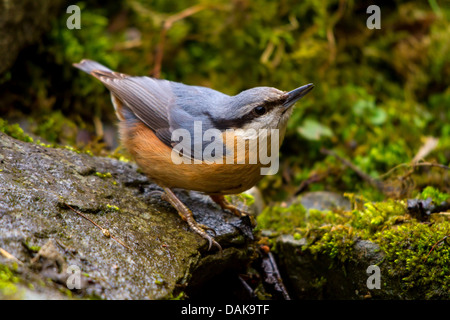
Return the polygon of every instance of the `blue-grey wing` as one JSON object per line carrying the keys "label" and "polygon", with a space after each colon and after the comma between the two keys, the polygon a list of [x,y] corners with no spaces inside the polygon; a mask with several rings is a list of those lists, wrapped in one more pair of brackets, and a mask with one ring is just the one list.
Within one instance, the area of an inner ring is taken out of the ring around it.
{"label": "blue-grey wing", "polygon": [[[149,78],[150,77],[134,77],[121,73],[115,72],[95,61],[85,59],[74,66],[99,79],[110,91],[112,96],[112,100],[117,112],[122,116],[126,124],[132,126],[137,118],[154,131],[160,140],[171,147],[171,137],[169,119],[169,106],[174,103],[175,99],[169,81]],[[116,99],[120,101],[121,110],[117,110]]]}
{"label": "blue-grey wing", "polygon": [[[177,144],[180,140],[172,141],[174,130],[179,130],[189,132],[190,138],[190,156],[199,159],[203,158],[196,151],[205,149],[210,141],[203,141],[203,134],[209,129],[214,129],[209,117],[212,107],[220,107],[222,100],[229,98],[229,96],[208,88],[202,87],[185,85],[180,83],[146,77],[137,77],[115,72],[92,60],[82,60],[76,67],[98,78],[111,92],[113,96],[122,102],[125,114],[129,115],[129,124],[133,124],[133,116],[140,120],[156,133],[158,138],[167,145],[172,147]],[[188,150],[187,140],[184,140],[184,150]],[[200,132],[195,130],[200,127]]]}
{"label": "blue-grey wing", "polygon": [[[186,131],[190,134],[190,141],[175,141],[185,150],[190,148],[190,154],[192,158],[205,160],[205,157],[211,156],[211,149],[217,149],[212,152],[213,155],[217,150],[220,154],[224,154],[224,150],[220,151],[218,149],[223,147],[222,134],[220,130],[216,129],[211,119],[213,112],[211,111],[219,112],[230,97],[222,93],[212,89],[204,87],[185,85],[181,83],[171,82],[173,92],[176,98],[176,104],[169,106],[169,117],[170,129],[174,137],[178,137],[177,130]],[[226,113],[224,108],[223,114]]]}
{"label": "blue-grey wing", "polygon": [[170,86],[166,80],[159,80],[146,77],[133,77],[129,76],[121,78],[117,77],[107,77],[103,75],[99,78],[111,92],[116,97],[127,107],[143,122],[154,131],[165,128],[169,128],[168,115],[169,106],[174,103],[174,97],[170,91]]}

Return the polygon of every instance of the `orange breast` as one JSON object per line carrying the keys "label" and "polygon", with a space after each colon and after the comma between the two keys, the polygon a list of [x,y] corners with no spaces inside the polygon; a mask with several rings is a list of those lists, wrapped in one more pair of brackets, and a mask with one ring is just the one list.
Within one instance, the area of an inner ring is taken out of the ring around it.
{"label": "orange breast", "polygon": [[187,163],[175,164],[172,160],[171,155],[172,149],[159,140],[153,132],[144,123],[138,123],[135,127],[131,128],[120,123],[120,131],[122,142],[134,158],[136,162],[143,172],[151,179],[161,186],[172,188],[180,188],[198,191],[208,194],[230,194],[239,193],[249,189],[257,183],[262,177],[260,173],[260,164],[242,164],[216,164],[218,163],[208,164],[204,163],[198,164],[185,164]]}

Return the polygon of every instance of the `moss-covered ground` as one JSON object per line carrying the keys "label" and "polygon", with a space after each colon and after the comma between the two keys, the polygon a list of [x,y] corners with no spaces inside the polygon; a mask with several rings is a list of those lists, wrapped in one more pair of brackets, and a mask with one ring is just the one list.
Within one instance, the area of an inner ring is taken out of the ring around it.
{"label": "moss-covered ground", "polygon": [[[349,193],[354,209],[350,211],[320,211],[313,209],[306,210],[300,203],[287,207],[278,206],[267,208],[258,218],[259,227],[276,231],[277,233],[293,235],[294,239],[307,239],[302,249],[314,255],[323,254],[328,255],[332,260],[343,262],[355,258],[354,244],[356,240],[368,240],[376,243],[385,254],[385,258],[380,264],[388,274],[391,279],[400,279],[402,286],[404,290],[417,290],[427,293],[423,296],[430,299],[437,295],[444,296],[450,293],[450,219],[449,212],[435,212],[426,217],[425,221],[414,218],[409,213],[406,201],[402,200],[389,200],[378,202],[368,201]],[[416,197],[431,199],[435,203],[439,204],[450,198],[449,194],[442,193],[433,188],[428,188]]]}

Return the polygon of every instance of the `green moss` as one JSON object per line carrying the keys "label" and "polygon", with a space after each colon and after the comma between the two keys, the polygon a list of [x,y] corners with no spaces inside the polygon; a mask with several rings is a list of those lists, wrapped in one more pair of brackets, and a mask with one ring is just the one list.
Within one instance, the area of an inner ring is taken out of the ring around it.
{"label": "green moss", "polygon": [[171,292],[170,294],[167,298],[167,300],[182,300],[186,299],[186,296],[184,292],[183,291],[181,292],[177,295],[175,297]]}
{"label": "green moss", "polygon": [[[241,193],[236,195],[235,196],[239,202],[243,202],[246,207],[249,207],[254,204],[255,200],[253,196],[251,194],[245,193]],[[233,197],[228,195],[226,195],[225,198],[228,202],[233,203]]]}
{"label": "green moss", "polygon": [[[65,145],[67,146],[61,146],[62,148],[75,152],[79,154],[82,153],[87,154],[91,156],[93,156],[93,153],[89,150],[85,149],[87,150],[81,150],[77,148],[71,146]],[[56,145],[55,147],[57,147]]]}
{"label": "green moss", "polygon": [[[388,200],[381,202],[369,202],[352,196],[354,210],[348,211],[324,211],[312,210],[306,211],[300,204],[285,208],[281,207],[267,208],[257,219],[261,228],[274,230],[278,232],[292,234],[296,240],[303,238],[307,241],[301,250],[308,252],[314,255],[326,255],[334,261],[343,263],[357,258],[354,254],[354,244],[357,239],[368,240],[378,244],[386,256],[382,264],[390,276],[399,280],[405,290],[421,289],[426,298],[440,297],[450,294],[450,248],[448,241],[450,234],[450,221],[445,215],[433,214],[431,218],[431,223],[424,223],[410,217],[407,212],[404,200]],[[435,193],[435,191],[428,189],[425,194]]]}
{"label": "green moss", "polygon": [[114,205],[111,205],[107,204],[106,207],[111,210],[116,211],[120,211],[120,208]]}
{"label": "green moss", "polygon": [[257,217],[258,227],[262,229],[268,229],[279,232],[285,233],[289,233],[293,232],[296,228],[305,226],[305,219],[306,211],[304,207],[300,204],[287,207],[266,207],[261,214]]}
{"label": "green moss", "polygon": [[[53,143],[49,144],[43,143],[39,140],[35,141],[32,137],[25,133],[23,129],[17,124],[9,124],[7,120],[0,118],[0,131],[18,140],[30,143],[34,143],[40,146],[48,148],[62,148],[78,153],[82,153],[87,154],[93,156],[93,154],[90,150],[86,149],[79,149],[75,147],[68,145],[60,145]],[[47,129],[50,130],[51,128]]]}
{"label": "green moss", "polygon": [[441,192],[435,188],[431,186],[427,186],[422,192],[419,196],[419,198],[424,199],[424,200],[430,198],[431,198],[434,203],[439,204],[450,199],[450,194]]}
{"label": "green moss", "polygon": [[111,178],[112,176],[110,172],[103,173],[99,172],[95,172],[95,175],[103,179],[107,178]]}
{"label": "green moss", "polygon": [[11,269],[4,265],[0,265],[0,298],[11,298],[16,297],[17,293],[18,295],[18,290],[16,285],[19,281],[19,279]]}
{"label": "green moss", "polygon": [[319,289],[325,286],[327,282],[327,279],[323,277],[318,277],[320,278],[313,279],[311,283],[311,286],[315,288]]}
{"label": "green moss", "polygon": [[343,225],[339,225],[335,227],[328,226],[321,229],[325,232],[320,236],[314,236],[314,241],[307,245],[307,250],[316,255],[320,254],[324,254],[328,256],[332,259],[337,259],[342,262],[344,262],[348,259],[352,257],[353,250],[353,246],[356,238],[355,237],[354,229],[351,227]]}
{"label": "green moss", "polygon": [[23,245],[30,251],[38,253],[41,248],[40,246],[36,246],[32,245],[27,241],[25,241],[24,240]]}
{"label": "green moss", "polygon": [[4,119],[0,118],[0,132],[2,132],[16,139],[26,142],[34,142],[33,138],[26,134],[21,127],[17,124],[10,124]]}
{"label": "green moss", "polygon": [[375,240],[386,254],[387,269],[390,275],[401,279],[405,289],[420,288],[426,293],[427,298],[432,298],[437,295],[445,293],[450,294],[450,248],[444,240],[450,234],[450,222],[444,221],[430,225],[413,221],[388,230],[381,231],[374,236]]}
{"label": "green moss", "polygon": [[37,119],[33,119],[29,122],[33,125],[31,128],[32,132],[48,141],[52,143],[59,144],[66,144],[75,145],[76,141],[76,137],[78,130],[77,125],[72,121],[65,117],[59,109],[57,111],[46,114],[41,117]]}

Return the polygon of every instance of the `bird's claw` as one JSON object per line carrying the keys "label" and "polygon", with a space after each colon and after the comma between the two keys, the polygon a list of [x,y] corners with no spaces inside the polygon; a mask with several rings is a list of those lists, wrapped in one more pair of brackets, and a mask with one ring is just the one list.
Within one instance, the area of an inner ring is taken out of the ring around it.
{"label": "bird's claw", "polygon": [[173,207],[176,208],[180,216],[183,220],[187,222],[191,229],[196,232],[200,236],[208,241],[208,252],[212,247],[214,245],[219,249],[222,255],[222,248],[218,242],[210,235],[206,231],[208,230],[212,232],[216,235],[215,230],[205,225],[197,223],[194,218],[191,210],[188,209],[178,198],[171,189],[167,188],[163,188],[165,193],[161,195],[162,199],[167,201],[172,204]]}
{"label": "bird's claw", "polygon": [[239,217],[240,217],[244,216],[249,214],[245,211],[240,209],[226,200],[224,196],[220,195],[210,195],[211,199],[218,204],[224,210],[228,210],[235,215]]}

